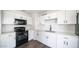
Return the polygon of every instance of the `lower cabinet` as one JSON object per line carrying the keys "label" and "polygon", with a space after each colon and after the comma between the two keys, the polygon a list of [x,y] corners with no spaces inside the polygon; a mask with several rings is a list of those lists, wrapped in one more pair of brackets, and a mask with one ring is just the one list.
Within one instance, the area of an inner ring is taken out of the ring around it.
{"label": "lower cabinet", "polygon": [[35,39],[35,31],[31,30],[29,30],[28,33],[28,40],[32,40]]}
{"label": "lower cabinet", "polygon": [[57,38],[57,48],[78,48],[78,37],[76,36],[62,35],[58,35]]}
{"label": "lower cabinet", "polygon": [[38,32],[37,36],[37,40],[48,46],[52,48],[78,48],[78,47],[79,43],[78,45],[79,41],[78,36],[72,35],[59,34],[48,32]]}
{"label": "lower cabinet", "polygon": [[38,41],[39,41],[48,46],[49,47],[56,48],[56,33],[43,32],[38,32]]}
{"label": "lower cabinet", "polygon": [[0,48],[12,48],[16,47],[16,42],[15,37],[15,33],[9,33],[5,34],[2,34],[1,37],[0,42],[1,40],[0,44]]}

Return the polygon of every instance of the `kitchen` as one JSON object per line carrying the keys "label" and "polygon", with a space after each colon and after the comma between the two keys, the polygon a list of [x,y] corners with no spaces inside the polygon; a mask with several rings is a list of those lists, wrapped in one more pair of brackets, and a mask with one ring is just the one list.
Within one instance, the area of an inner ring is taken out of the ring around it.
{"label": "kitchen", "polygon": [[[24,33],[27,31],[29,33],[25,35],[28,35],[27,42],[23,42],[23,43],[19,45],[22,45],[31,41],[37,41],[38,41],[37,46],[39,42],[44,45],[47,47],[45,48],[78,48],[79,46],[78,47],[79,43],[79,36],[75,33],[77,33],[76,30],[77,29],[79,29],[74,25],[77,24],[78,21],[76,20],[78,20],[77,15],[79,12],[78,10],[0,10],[0,48],[15,48],[17,44],[16,41],[17,41],[16,38],[17,35],[16,34],[15,28],[20,28],[20,26],[22,30],[22,27],[25,28]],[[17,20],[15,19],[22,20],[21,23],[24,19],[24,23],[25,22],[27,23],[23,25],[14,24],[18,22],[15,22],[15,20]],[[32,43],[34,42],[32,42],[31,46],[32,45],[36,42]],[[20,46],[19,48],[21,48]],[[34,48],[33,46],[32,48]],[[37,48],[39,48],[38,46]],[[42,48],[41,46],[40,48]]]}

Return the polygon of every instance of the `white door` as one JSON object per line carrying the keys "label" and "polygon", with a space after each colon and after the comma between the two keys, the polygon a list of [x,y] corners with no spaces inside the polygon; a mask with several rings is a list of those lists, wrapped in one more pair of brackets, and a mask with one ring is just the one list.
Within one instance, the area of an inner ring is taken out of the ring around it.
{"label": "white door", "polygon": [[4,34],[2,35],[1,36],[1,47],[3,48],[7,48],[9,43],[8,40],[9,42],[9,38],[7,36],[9,35]]}
{"label": "white door", "polygon": [[66,16],[67,24],[76,24],[76,11],[74,10],[66,10]]}
{"label": "white door", "polygon": [[57,38],[57,48],[78,48],[78,37],[74,36],[64,35],[58,35]]}
{"label": "white door", "polygon": [[75,36],[69,36],[65,39],[64,40],[64,48],[78,48],[78,38]]}
{"label": "white door", "polygon": [[44,32],[39,32],[37,40],[46,45],[48,45],[48,37],[46,33]]}
{"label": "white door", "polygon": [[40,24],[45,24],[45,16],[40,16]]}
{"label": "white door", "polygon": [[8,33],[10,34],[5,34],[1,35],[1,47],[4,48],[14,48],[16,45],[15,36],[16,35],[12,34]]}
{"label": "white door", "polygon": [[10,34],[8,35],[9,39],[7,40],[9,40],[9,44],[8,47],[11,48],[17,47],[16,46],[16,41],[15,34]]}
{"label": "white door", "polygon": [[58,11],[57,16],[57,23],[60,24],[65,24],[65,10],[61,10],[63,11]]}
{"label": "white door", "polygon": [[3,17],[2,24],[14,24],[14,16],[15,18],[14,14],[7,13],[3,13]]}
{"label": "white door", "polygon": [[64,40],[62,36],[61,35],[57,35],[57,48],[63,48],[64,46],[63,47],[64,43]]}
{"label": "white door", "polygon": [[29,30],[28,35],[28,39],[30,40],[34,40],[35,38],[35,32],[31,30]]}
{"label": "white door", "polygon": [[48,33],[47,45],[50,47],[55,48],[56,48],[56,33]]}

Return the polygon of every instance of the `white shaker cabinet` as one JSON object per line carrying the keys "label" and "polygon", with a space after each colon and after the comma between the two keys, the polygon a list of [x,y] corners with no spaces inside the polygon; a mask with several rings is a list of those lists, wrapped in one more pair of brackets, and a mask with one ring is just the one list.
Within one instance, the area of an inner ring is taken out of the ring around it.
{"label": "white shaker cabinet", "polygon": [[2,34],[1,37],[1,42],[0,45],[1,43],[0,48],[12,48],[16,47],[16,42],[15,33],[9,33],[5,34]]}
{"label": "white shaker cabinet", "polygon": [[28,39],[30,40],[34,40],[35,38],[35,31],[33,30],[29,30],[28,33]]}
{"label": "white shaker cabinet", "polygon": [[57,16],[57,24],[65,24],[66,23],[65,16],[65,10],[60,10],[62,11],[58,11]]}
{"label": "white shaker cabinet", "polygon": [[66,13],[66,23],[69,24],[76,24],[76,14],[77,16],[76,10],[67,10]]}
{"label": "white shaker cabinet", "polygon": [[56,22],[59,24],[76,24],[76,10],[61,10],[63,11],[58,11],[57,18],[58,21]]}
{"label": "white shaker cabinet", "polygon": [[37,40],[41,42],[49,47],[54,48],[56,48],[56,33],[44,32],[38,32],[37,36]]}
{"label": "white shaker cabinet", "polygon": [[42,16],[40,16],[40,22],[41,24],[50,25],[58,23],[57,22],[57,11],[56,13],[52,13],[46,14]]}
{"label": "white shaker cabinet", "polygon": [[39,20],[40,24],[45,24],[45,18],[48,16],[44,15],[42,16],[40,16],[40,22]]}
{"label": "white shaker cabinet", "polygon": [[3,17],[2,24],[14,24],[15,15],[10,13],[5,13],[3,10]]}
{"label": "white shaker cabinet", "polygon": [[57,35],[57,48],[78,48],[78,37],[76,36],[62,35]]}
{"label": "white shaker cabinet", "polygon": [[47,33],[46,38],[47,42],[46,45],[52,48],[56,48],[56,33],[53,33],[47,32],[46,35]]}
{"label": "white shaker cabinet", "polygon": [[2,24],[14,24],[14,22],[16,18],[19,19],[29,20],[30,17],[21,11],[3,11],[3,17]]}

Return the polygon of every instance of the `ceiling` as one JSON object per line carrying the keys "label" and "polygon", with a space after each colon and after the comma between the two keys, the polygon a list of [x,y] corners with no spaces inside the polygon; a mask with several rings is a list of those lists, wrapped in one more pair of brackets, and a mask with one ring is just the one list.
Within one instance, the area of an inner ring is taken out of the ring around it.
{"label": "ceiling", "polygon": [[48,10],[22,10],[29,13],[41,13],[46,11]]}

